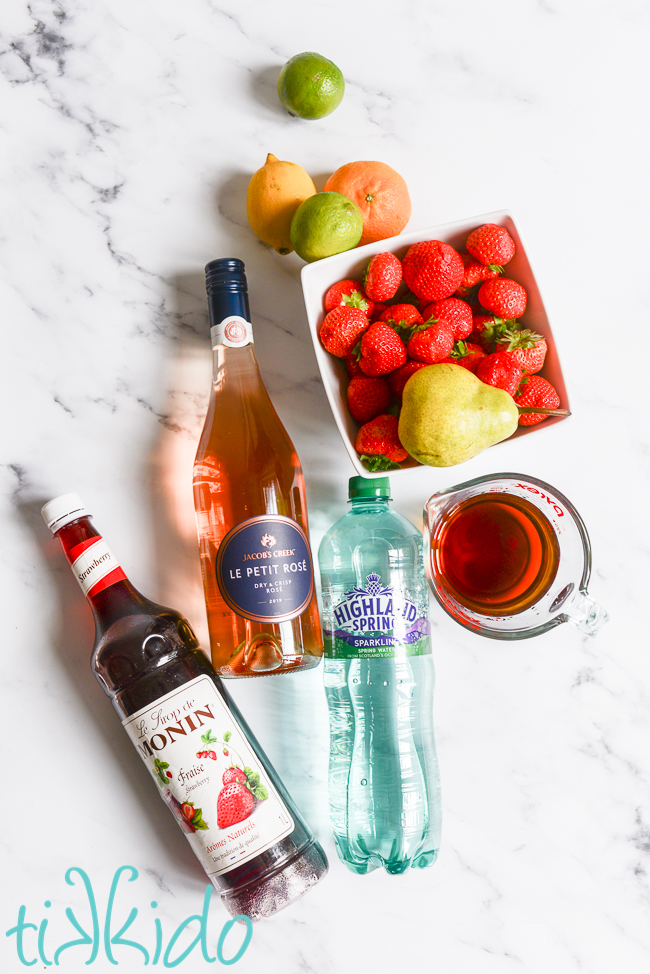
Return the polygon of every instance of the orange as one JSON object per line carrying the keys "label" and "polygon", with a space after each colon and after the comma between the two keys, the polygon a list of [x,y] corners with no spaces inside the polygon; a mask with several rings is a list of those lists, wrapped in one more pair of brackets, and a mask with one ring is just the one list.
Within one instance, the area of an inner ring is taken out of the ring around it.
{"label": "orange", "polygon": [[359,246],[401,233],[408,222],[411,214],[411,204],[407,186],[403,177],[385,163],[374,161],[360,161],[349,163],[341,167],[329,177],[324,187],[325,192],[332,191],[342,193],[354,202],[360,209],[363,221],[363,231]]}

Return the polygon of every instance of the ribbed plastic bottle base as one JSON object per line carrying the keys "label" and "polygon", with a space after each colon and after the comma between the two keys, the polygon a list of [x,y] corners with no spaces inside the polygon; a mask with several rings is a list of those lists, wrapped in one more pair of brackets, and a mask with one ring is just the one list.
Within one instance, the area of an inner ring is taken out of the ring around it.
{"label": "ribbed plastic bottle base", "polygon": [[280,866],[277,871],[236,890],[220,891],[221,899],[231,916],[247,915],[253,922],[270,917],[295,901],[320,881],[328,870],[328,863],[324,852],[319,843],[314,840],[292,860]]}

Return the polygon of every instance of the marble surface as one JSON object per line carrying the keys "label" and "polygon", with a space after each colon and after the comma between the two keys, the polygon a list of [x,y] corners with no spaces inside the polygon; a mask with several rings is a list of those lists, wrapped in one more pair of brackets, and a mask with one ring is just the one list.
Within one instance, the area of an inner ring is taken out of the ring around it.
{"label": "marble surface", "polygon": [[[77,865],[89,875],[102,914],[115,870],[130,863],[140,872],[120,904],[140,910],[132,934],[152,949],[154,898],[166,934],[201,907],[205,880],[186,842],[149,790],[138,759],[87,666],[93,635],[90,611],[38,512],[43,501],[66,490],[78,491],[96,515],[97,524],[138,589],[183,611],[207,640],[190,490],[191,465],[206,406],[211,366],[201,268],[213,256],[240,256],[247,263],[258,355],[265,380],[304,464],[314,547],[345,506],[347,480],[353,471],[329,412],[308,335],[296,255],[282,259],[254,237],[244,216],[246,183],[269,152],[304,165],[321,189],[327,175],[348,160],[375,158],[404,174],[414,202],[410,230],[507,207],[516,215],[554,330],[573,409],[571,420],[485,452],[456,470],[421,469],[395,481],[395,508],[419,525],[423,503],[434,490],[486,473],[513,469],[546,479],[571,498],[588,524],[595,553],[591,591],[612,618],[594,640],[565,625],[538,639],[509,645],[473,637],[432,605],[437,680],[435,714],[443,787],[443,846],[434,868],[397,877],[352,875],[337,860],[327,823],[327,721],[321,671],[233,686],[234,694],[330,857],[330,874],[318,887],[275,920],[259,924],[237,970],[270,974],[390,972],[418,963],[447,974],[645,973],[650,968],[650,675],[644,610],[650,553],[647,506],[650,473],[644,316],[647,294],[646,65],[650,12],[643,0],[504,0],[496,3],[280,2],[83,0],[5,0],[0,30],[2,171],[0,248],[3,332],[1,509],[4,630],[2,661],[2,932],[15,925],[21,903],[36,925],[49,916],[45,952],[75,935],[64,914],[67,906],[89,923],[81,886],[65,886],[65,870]],[[340,65],[348,84],[343,104],[318,123],[295,120],[281,110],[274,91],[277,73],[288,56],[314,48]],[[23,970],[13,936],[0,938],[3,971]],[[140,970],[144,957],[131,947],[116,948],[120,969]],[[61,969],[85,970],[87,946],[62,953]],[[215,941],[228,915],[216,901],[209,917]],[[180,968],[209,969],[197,950]],[[25,957],[35,958],[36,933],[29,931]],[[114,969],[101,950],[93,969]]]}

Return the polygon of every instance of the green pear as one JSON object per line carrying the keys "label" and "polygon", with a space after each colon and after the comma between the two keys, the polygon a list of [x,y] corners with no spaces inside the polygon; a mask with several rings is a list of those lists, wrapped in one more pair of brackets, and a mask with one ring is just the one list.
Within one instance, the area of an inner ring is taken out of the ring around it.
{"label": "green pear", "polygon": [[455,364],[440,363],[423,368],[414,373],[404,387],[402,407],[399,420],[399,439],[410,455],[421,463],[434,466],[451,466],[468,460],[486,448],[510,436],[517,429],[519,412],[512,397],[505,391],[484,383],[468,370]]}

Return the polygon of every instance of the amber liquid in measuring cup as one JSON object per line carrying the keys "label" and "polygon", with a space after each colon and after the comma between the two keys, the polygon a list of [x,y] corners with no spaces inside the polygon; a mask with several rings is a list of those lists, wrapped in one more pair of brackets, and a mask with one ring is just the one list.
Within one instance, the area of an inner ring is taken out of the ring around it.
{"label": "amber liquid in measuring cup", "polygon": [[432,552],[441,582],[460,603],[477,613],[495,616],[521,613],[536,603],[548,590],[556,575],[560,557],[558,541],[552,525],[539,509],[524,498],[508,493],[492,492],[466,498],[443,520],[431,540]]}

